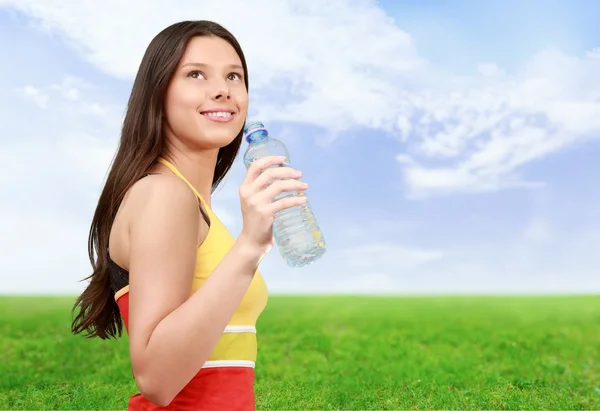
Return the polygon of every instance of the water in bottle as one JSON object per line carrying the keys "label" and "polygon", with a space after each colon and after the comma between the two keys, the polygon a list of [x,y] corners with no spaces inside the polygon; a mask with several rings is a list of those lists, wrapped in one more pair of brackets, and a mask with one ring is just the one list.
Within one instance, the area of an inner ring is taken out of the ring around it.
{"label": "water in bottle", "polygon": [[[273,228],[274,238],[280,253],[288,265],[292,267],[302,267],[312,263],[321,257],[326,252],[326,243],[308,201],[301,205],[282,210],[275,215]],[[277,166],[291,166],[289,153],[285,145],[279,140],[270,137],[268,131],[261,122],[249,122],[244,129],[244,136],[249,145],[244,155],[244,163],[247,169],[254,160],[269,156],[285,156],[286,160],[284,164]],[[277,196],[275,200],[288,196],[305,196],[304,192],[294,191],[296,192],[284,192]]]}

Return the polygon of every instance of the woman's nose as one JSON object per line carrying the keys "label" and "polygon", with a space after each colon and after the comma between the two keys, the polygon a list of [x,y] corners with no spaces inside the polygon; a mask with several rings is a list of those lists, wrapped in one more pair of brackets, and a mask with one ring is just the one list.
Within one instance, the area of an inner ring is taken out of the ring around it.
{"label": "woman's nose", "polygon": [[225,80],[213,80],[211,88],[209,92],[211,93],[211,98],[215,100],[226,100],[230,99],[230,93],[229,88]]}

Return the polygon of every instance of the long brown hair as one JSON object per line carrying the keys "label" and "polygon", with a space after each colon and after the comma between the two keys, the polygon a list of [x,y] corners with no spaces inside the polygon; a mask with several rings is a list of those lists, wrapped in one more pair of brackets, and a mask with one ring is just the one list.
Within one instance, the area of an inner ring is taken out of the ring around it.
{"label": "long brown hair", "polygon": [[[108,263],[108,247],[110,231],[118,208],[126,193],[135,182],[139,180],[163,152],[164,144],[162,129],[163,105],[168,85],[184,53],[189,40],[196,36],[214,36],[222,38],[231,44],[241,59],[245,84],[248,90],[248,75],[245,57],[239,43],[231,33],[219,24],[208,21],[183,21],[165,28],[151,41],[144,55],[135,79],[123,123],[119,145],[97,205],[90,228],[88,243],[88,252],[93,271],[85,280],[90,279],[88,286],[76,300],[73,311],[80,308],[71,325],[74,335],[86,331],[86,337],[115,338],[122,334],[123,323],[109,282]],[[220,183],[231,167],[241,145],[243,129],[229,145],[219,149],[212,186],[213,191]]]}

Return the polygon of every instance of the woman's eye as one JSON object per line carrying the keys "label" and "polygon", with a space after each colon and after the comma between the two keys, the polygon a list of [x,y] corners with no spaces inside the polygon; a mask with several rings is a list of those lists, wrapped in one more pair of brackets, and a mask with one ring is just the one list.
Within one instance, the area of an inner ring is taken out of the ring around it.
{"label": "woman's eye", "polygon": [[192,72],[188,73],[188,77],[195,78],[193,79],[202,78],[205,76],[199,71],[190,71]]}
{"label": "woman's eye", "polygon": [[238,73],[230,73],[228,77],[228,79],[233,80],[239,80],[243,77]]}

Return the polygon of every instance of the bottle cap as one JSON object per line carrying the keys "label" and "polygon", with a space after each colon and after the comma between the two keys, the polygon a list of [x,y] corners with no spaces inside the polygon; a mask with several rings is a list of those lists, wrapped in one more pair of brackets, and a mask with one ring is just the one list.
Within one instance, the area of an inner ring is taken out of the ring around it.
{"label": "bottle cap", "polygon": [[251,136],[254,132],[261,131],[267,131],[262,122],[256,121],[251,122],[247,123],[244,129],[244,139],[248,142],[252,141],[251,140]]}

